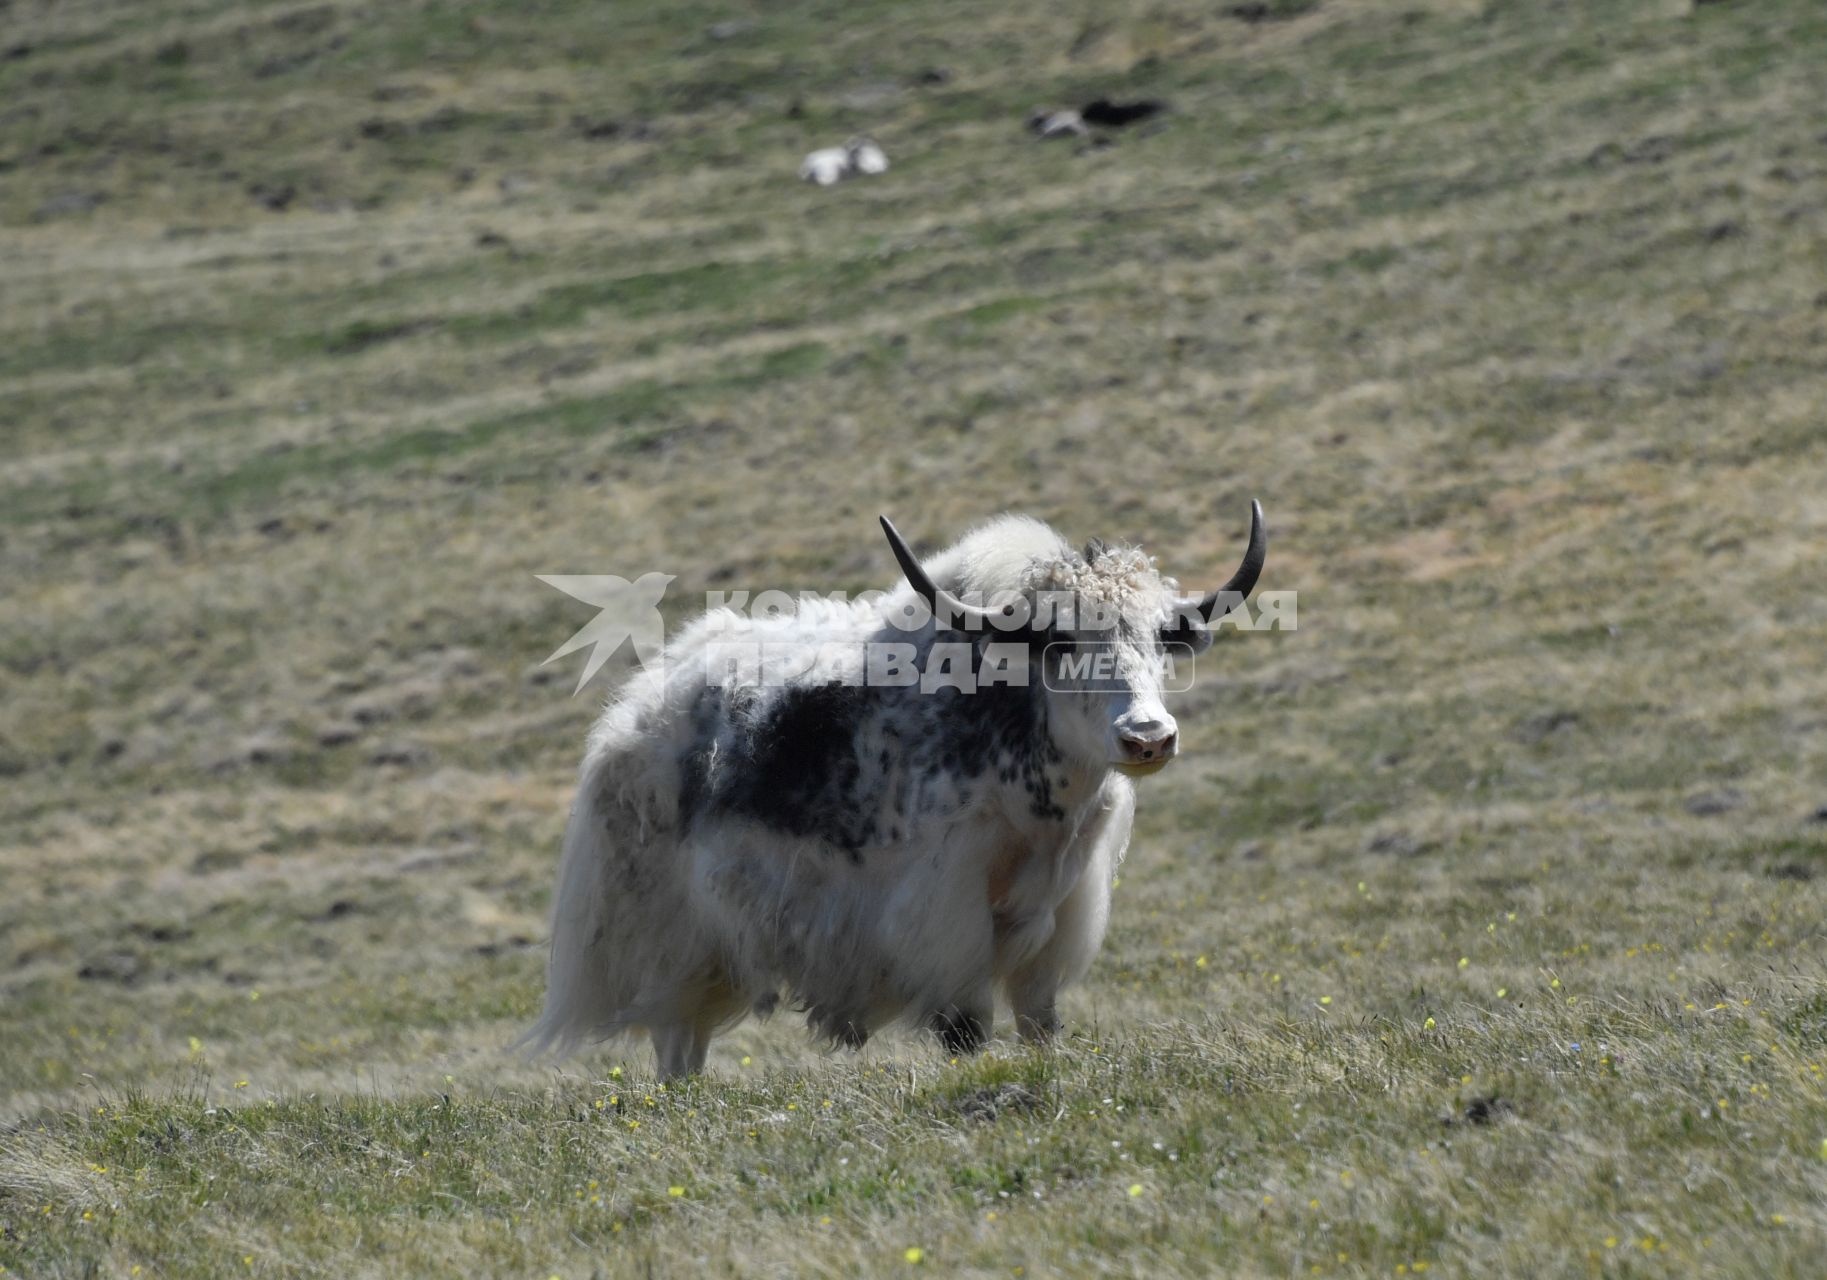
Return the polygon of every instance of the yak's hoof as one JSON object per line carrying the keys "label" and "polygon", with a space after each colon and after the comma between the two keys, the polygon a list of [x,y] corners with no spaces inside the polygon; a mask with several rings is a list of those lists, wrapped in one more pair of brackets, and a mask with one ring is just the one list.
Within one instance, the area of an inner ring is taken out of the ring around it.
{"label": "yak's hoof", "polygon": [[852,1021],[846,1021],[834,1029],[834,1040],[846,1049],[861,1050],[868,1041],[870,1033],[866,1028]]}
{"label": "yak's hoof", "polygon": [[871,1037],[868,1028],[854,1018],[825,1009],[815,1008],[810,1011],[809,1022],[815,1032],[836,1046],[859,1051]]}
{"label": "yak's hoof", "polygon": [[932,1015],[932,1026],[947,1053],[953,1056],[976,1053],[989,1039],[988,1020],[970,1011],[949,1010]]}
{"label": "yak's hoof", "polygon": [[1062,1024],[1056,1013],[1049,1010],[1043,1014],[1022,1014],[1017,1017],[1018,1032],[1024,1041],[1033,1044],[1046,1044],[1054,1040],[1059,1034]]}

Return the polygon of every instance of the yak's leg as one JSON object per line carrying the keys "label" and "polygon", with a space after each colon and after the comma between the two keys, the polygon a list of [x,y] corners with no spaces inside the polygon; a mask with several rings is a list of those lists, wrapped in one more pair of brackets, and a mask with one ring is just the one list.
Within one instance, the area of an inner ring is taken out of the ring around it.
{"label": "yak's leg", "polygon": [[1053,1000],[1038,1003],[1016,1016],[1018,1032],[1022,1040],[1030,1044],[1049,1044],[1062,1028]]}
{"label": "yak's leg", "polygon": [[980,1050],[989,1038],[993,1006],[991,990],[987,987],[933,1013],[928,1021],[947,1053],[954,1056],[971,1054]]}
{"label": "yak's leg", "polygon": [[682,1008],[679,1019],[652,1026],[651,1034],[661,1076],[669,1080],[703,1071],[711,1041],[718,1030],[737,1018],[747,1006],[727,980],[718,977],[709,980],[696,990]]}
{"label": "yak's leg", "polygon": [[1003,976],[1020,1035],[1029,1042],[1047,1042],[1061,1027],[1056,1006],[1059,989],[1083,976],[1100,948],[1108,922],[1111,881],[1127,845],[1133,812],[1133,793],[1125,786],[1117,790],[1104,810],[1078,837],[1088,845],[1081,875],[1053,912],[1051,933],[1037,951],[1019,962]]}
{"label": "yak's leg", "polygon": [[661,1078],[669,1080],[701,1071],[706,1057],[708,1037],[701,1043],[695,1033],[695,1029],[690,1023],[679,1022],[653,1027],[651,1033]]}
{"label": "yak's leg", "polygon": [[1109,913],[1109,869],[1095,860],[1055,912],[1055,929],[1049,941],[1031,958],[1006,977],[1006,986],[1020,1036],[1031,1043],[1050,1040],[1061,1028],[1056,1008],[1058,990],[1083,975],[1100,945]]}
{"label": "yak's leg", "polygon": [[892,960],[903,1004],[938,1035],[948,1054],[973,1053],[988,1040],[993,1015],[994,923],[985,888],[983,866],[988,860],[966,846],[924,864],[902,881],[884,910],[879,954]]}
{"label": "yak's leg", "polygon": [[1055,928],[1048,942],[1033,956],[1007,976],[1006,985],[1020,1035],[1031,1043],[1049,1040],[1060,1027],[1055,1005],[1060,988],[1084,975],[1101,943],[1108,917],[1111,869],[1103,859],[1094,858],[1080,880],[1055,911]]}

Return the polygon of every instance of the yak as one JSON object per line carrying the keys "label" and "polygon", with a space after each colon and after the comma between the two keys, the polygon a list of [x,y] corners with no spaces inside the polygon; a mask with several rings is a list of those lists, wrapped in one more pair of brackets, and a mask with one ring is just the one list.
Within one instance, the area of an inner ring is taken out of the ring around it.
{"label": "yak", "polygon": [[1046,523],[1014,514],[991,519],[924,564],[884,516],[881,523],[905,582],[852,600],[807,596],[769,617],[718,607],[701,616],[613,697],[591,729],[560,857],[543,1013],[522,1043],[563,1052],[628,1031],[649,1033],[664,1077],[701,1071],[713,1036],[787,998],[822,1038],[852,1047],[897,1021],[929,1027],[952,1054],[984,1044],[1000,993],[1024,1039],[1045,1041],[1058,1031],[1057,994],[1086,973],[1107,929],[1112,878],[1130,839],[1135,800],[1131,778],[1165,767],[1178,753],[1177,725],[1162,703],[1167,660],[1208,647],[1215,622],[1254,589],[1267,551],[1261,508],[1255,502],[1243,564],[1221,589],[1185,596],[1139,547],[1092,542],[1079,552]]}

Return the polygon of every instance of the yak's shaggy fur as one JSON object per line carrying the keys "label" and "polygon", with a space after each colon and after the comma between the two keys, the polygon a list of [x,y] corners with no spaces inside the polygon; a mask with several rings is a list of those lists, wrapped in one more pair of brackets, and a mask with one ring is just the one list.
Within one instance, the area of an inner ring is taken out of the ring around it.
{"label": "yak's shaggy fur", "polygon": [[[908,585],[872,602],[805,601],[788,619],[766,623],[724,609],[700,619],[670,645],[664,667],[637,674],[592,729],[561,859],[545,1008],[528,1041],[565,1050],[630,1029],[648,1029],[666,1074],[701,1068],[710,1038],[751,1011],[766,1013],[784,992],[822,1036],[857,1046],[884,1024],[914,1018],[935,1029],[951,1050],[974,1048],[986,1036],[998,987],[1028,1036],[1053,1032],[1057,990],[1086,972],[1106,929],[1111,879],[1130,839],[1132,784],[1112,769],[1120,727],[1141,722],[1170,729],[1153,660],[1175,589],[1138,550],[1097,548],[1082,556],[1044,523],[1009,515],[982,526],[927,565],[936,583],[961,595],[1067,587],[1117,610],[1121,630],[1093,637],[1117,645],[1125,682],[1117,691],[1047,690],[1036,652],[1026,683],[975,690],[869,687],[862,678],[866,642],[910,643],[922,669],[936,639],[964,640],[957,631],[899,630],[892,620],[915,601]],[[760,639],[805,654],[806,669],[784,682],[711,680],[716,645]]]}

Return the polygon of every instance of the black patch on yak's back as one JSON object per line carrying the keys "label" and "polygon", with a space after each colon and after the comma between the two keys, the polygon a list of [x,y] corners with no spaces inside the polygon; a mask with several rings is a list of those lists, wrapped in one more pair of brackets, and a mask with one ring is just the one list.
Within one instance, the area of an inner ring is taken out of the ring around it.
{"label": "black patch on yak's back", "polygon": [[1042,714],[1030,689],[997,685],[981,687],[969,693],[953,688],[939,688],[926,696],[931,702],[932,728],[929,739],[932,762],[943,771],[964,778],[994,773],[1010,749],[1041,732]]}
{"label": "black patch on yak's back", "polygon": [[811,798],[811,793],[834,785],[846,791],[859,772],[856,755],[857,739],[864,707],[863,690],[836,684],[785,689],[751,725],[753,788],[766,795]]}
{"label": "black patch on yak's back", "polygon": [[722,769],[709,797],[709,811],[753,818],[767,826],[789,834],[819,838],[859,859],[861,848],[874,838],[874,805],[865,785],[858,756],[859,741],[871,707],[871,689],[835,684],[782,688],[775,696],[753,702],[731,718],[731,758]]}
{"label": "black patch on yak's back", "polygon": [[960,778],[991,777],[1004,784],[1020,782],[1028,793],[1031,811],[1037,817],[1064,818],[1064,810],[1054,802],[1047,766],[1062,758],[1050,739],[1044,692],[1031,671],[1028,685],[982,685],[969,695],[954,689],[941,689],[928,696],[932,705],[929,739],[930,764]]}
{"label": "black patch on yak's back", "polygon": [[1048,769],[1062,758],[1049,736],[1045,693],[1033,671],[1027,685],[984,685],[969,694],[948,686],[924,693],[917,686],[871,687],[831,683],[760,690],[738,687],[705,689],[694,709],[692,743],[680,756],[680,825],[685,829],[703,817],[742,816],[781,833],[817,839],[860,862],[864,850],[875,844],[899,842],[920,801],[917,779],[945,775],[957,783],[954,799],[966,795],[974,781],[1024,789],[1031,813],[1040,818],[1064,818]]}

